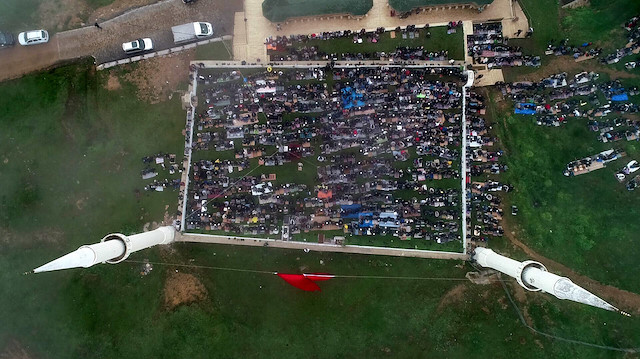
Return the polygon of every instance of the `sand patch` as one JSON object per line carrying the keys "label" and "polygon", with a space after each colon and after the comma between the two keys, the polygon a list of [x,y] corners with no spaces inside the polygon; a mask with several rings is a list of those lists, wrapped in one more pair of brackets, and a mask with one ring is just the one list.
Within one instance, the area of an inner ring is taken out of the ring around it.
{"label": "sand patch", "polygon": [[169,99],[180,83],[187,81],[189,72],[189,63],[194,55],[194,48],[177,54],[168,55],[163,57],[158,57],[136,63],[136,69],[125,76],[126,80],[132,82],[138,88],[137,92],[137,96],[140,100],[154,104]]}
{"label": "sand patch", "polygon": [[110,91],[114,91],[120,89],[121,85],[119,80],[117,76],[110,72],[105,88]]}
{"label": "sand patch", "polygon": [[169,271],[165,285],[164,292],[164,303],[166,310],[172,310],[181,305],[185,305],[206,299],[207,295],[206,289],[204,286],[194,275],[180,272],[173,272]]}
{"label": "sand patch", "polygon": [[83,210],[84,206],[85,208],[85,203],[88,198],[84,197],[86,198],[81,198],[76,201],[75,204],[76,208],[79,210]]}
{"label": "sand patch", "polygon": [[22,345],[18,341],[14,339],[15,340],[10,340],[0,353],[0,359],[28,359],[32,358]]}
{"label": "sand patch", "polygon": [[439,312],[446,306],[452,303],[456,303],[462,301],[465,292],[467,288],[465,283],[457,285],[456,286],[443,295],[438,305],[437,310]]}

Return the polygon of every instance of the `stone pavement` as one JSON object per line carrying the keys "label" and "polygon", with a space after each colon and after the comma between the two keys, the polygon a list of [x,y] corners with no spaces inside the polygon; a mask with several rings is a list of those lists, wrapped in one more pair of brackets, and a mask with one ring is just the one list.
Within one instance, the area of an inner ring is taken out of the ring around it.
{"label": "stone pavement", "polygon": [[245,0],[244,29],[236,22],[234,29],[234,49],[239,51],[234,53],[235,60],[257,61],[258,59],[262,62],[269,61],[264,43],[269,36],[318,33],[328,31],[348,30],[357,31],[363,28],[373,30],[379,27],[393,29],[399,26],[429,24],[434,25],[445,24],[450,21],[467,21],[476,22],[492,20],[502,20],[505,35],[512,38],[519,28],[523,30],[521,36],[528,30],[529,26],[526,16],[516,1],[508,0],[495,0],[482,12],[456,5],[444,6],[412,15],[404,19],[391,16],[387,0],[373,0],[373,7],[366,15],[359,17],[344,15],[321,16],[292,19],[282,23],[280,32],[276,30],[276,24],[269,21],[262,14],[262,0]]}

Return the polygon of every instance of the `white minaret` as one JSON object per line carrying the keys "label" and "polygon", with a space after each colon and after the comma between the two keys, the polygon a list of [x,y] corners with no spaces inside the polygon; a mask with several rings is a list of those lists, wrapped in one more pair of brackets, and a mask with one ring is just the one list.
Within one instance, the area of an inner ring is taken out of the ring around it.
{"label": "white minaret", "polygon": [[473,259],[482,266],[494,269],[513,277],[521,286],[530,291],[541,291],[549,293],[560,299],[565,299],[593,306],[611,311],[619,312],[624,315],[628,315],[595,295],[577,285],[567,278],[550,273],[544,265],[538,262],[532,261],[519,262],[496,253],[490,249],[478,247],[474,251]]}
{"label": "white minaret", "polygon": [[82,246],[75,251],[52,261],[33,270],[34,274],[35,273],[82,267],[86,268],[94,265],[98,263],[105,263],[113,264],[121,262],[127,258],[131,253],[160,244],[167,244],[173,242],[175,237],[175,229],[170,226],[158,228],[152,231],[128,236],[118,233],[110,234],[104,237],[100,243]]}

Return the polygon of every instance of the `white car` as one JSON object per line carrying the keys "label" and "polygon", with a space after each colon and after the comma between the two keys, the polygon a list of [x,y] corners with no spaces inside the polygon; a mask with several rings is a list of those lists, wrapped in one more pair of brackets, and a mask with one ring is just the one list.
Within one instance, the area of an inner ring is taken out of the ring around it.
{"label": "white car", "polygon": [[640,166],[636,160],[632,160],[623,168],[623,172],[626,174],[634,173],[640,169]]}
{"label": "white car", "polygon": [[139,39],[128,42],[123,43],[122,46],[123,50],[127,53],[132,53],[145,51],[153,49],[153,44],[151,38],[145,38],[143,39]]}
{"label": "white car", "polygon": [[628,175],[637,171],[640,169],[640,166],[636,160],[632,160],[620,170],[615,174],[616,178],[621,182],[625,179],[626,175]]}
{"label": "white car", "polygon": [[45,30],[33,30],[31,31],[21,32],[18,36],[18,42],[23,46],[39,44],[43,43],[47,43],[49,40],[49,33]]}

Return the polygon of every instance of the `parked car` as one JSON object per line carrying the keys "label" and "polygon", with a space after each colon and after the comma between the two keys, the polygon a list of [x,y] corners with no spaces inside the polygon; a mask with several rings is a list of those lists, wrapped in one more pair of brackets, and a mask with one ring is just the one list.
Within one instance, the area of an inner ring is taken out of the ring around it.
{"label": "parked car", "polygon": [[123,50],[127,53],[133,53],[145,51],[153,49],[153,41],[149,38],[140,39],[134,40],[130,42],[126,42],[122,44]]}
{"label": "parked car", "polygon": [[49,41],[49,33],[45,30],[34,30],[30,31],[22,32],[18,35],[18,40],[20,44],[24,46],[46,43]]}
{"label": "parked car", "polygon": [[15,44],[15,39],[13,35],[14,34],[8,33],[0,32],[0,49],[12,46]]}

